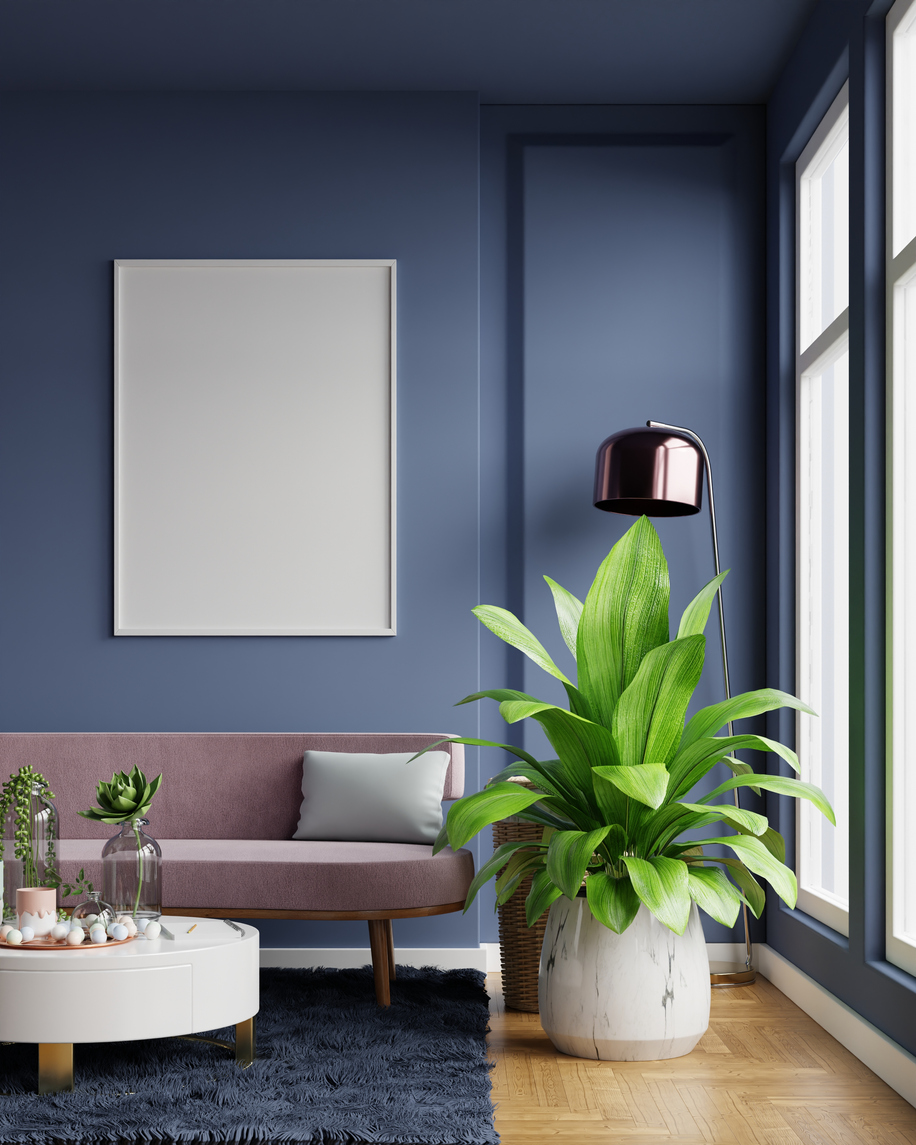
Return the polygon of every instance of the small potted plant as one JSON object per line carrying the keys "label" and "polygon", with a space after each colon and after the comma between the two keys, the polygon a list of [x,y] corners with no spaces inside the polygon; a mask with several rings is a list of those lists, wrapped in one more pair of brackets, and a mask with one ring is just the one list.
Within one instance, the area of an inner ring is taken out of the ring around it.
{"label": "small potted plant", "polygon": [[[25,888],[57,887],[60,881],[57,871],[56,843],[58,836],[56,810],[51,801],[54,797],[47,779],[29,765],[24,765],[4,783],[0,792],[0,865],[3,871],[3,917],[15,918],[16,909],[16,891]],[[13,838],[13,860],[4,852],[9,833]]]}
{"label": "small potted plant", "polygon": [[[759,918],[766,900],[758,878],[766,879],[785,902],[794,907],[798,884],[786,864],[784,841],[763,815],[717,800],[744,786],[810,800],[834,823],[830,805],[818,787],[784,776],[758,773],[732,754],[740,748],[775,753],[798,772],[797,756],[790,748],[759,735],[717,735],[727,723],[786,706],[811,712],[800,700],[772,688],[745,693],[685,716],[703,668],[706,620],[724,572],[704,587],[683,613],[674,639],[669,639],[669,584],[667,563],[654,527],[642,516],[604,559],[584,603],[549,578],[562,633],[579,671],[576,684],[566,677],[534,635],[507,610],[482,605],[473,611],[487,627],[564,684],[569,709],[508,689],[487,690],[459,702],[494,699],[508,724],[532,717],[541,725],[558,758],[540,761],[517,747],[469,738],[459,742],[504,748],[516,758],[481,791],[454,802],[435,848],[464,846],[477,832],[510,815],[541,826],[541,840],[505,843],[480,868],[468,893],[467,906],[487,880],[496,877],[497,904],[505,903],[528,875],[533,876],[525,905],[529,926],[549,910],[539,980],[541,1022],[557,1048],[577,1056],[637,1060],[678,1056],[690,1051],[709,1025],[709,968],[698,906],[724,926],[733,926],[742,902]],[[733,776],[702,794],[690,794],[718,762],[727,765]],[[725,826],[712,837],[698,839],[694,833],[717,823]],[[511,777],[529,779],[537,790],[524,790]],[[711,843],[729,849],[733,855],[710,854]]]}
{"label": "small potted plant", "polygon": [[161,914],[161,850],[157,842],[142,829],[150,822],[146,816],[161,784],[161,774],[150,783],[138,766],[129,773],[115,773],[110,782],[100,782],[96,792],[97,806],[78,813],[85,818],[110,825],[121,825],[121,832],[108,841],[102,851],[104,899],[112,905],[116,913],[129,912],[133,918],[158,919]]}

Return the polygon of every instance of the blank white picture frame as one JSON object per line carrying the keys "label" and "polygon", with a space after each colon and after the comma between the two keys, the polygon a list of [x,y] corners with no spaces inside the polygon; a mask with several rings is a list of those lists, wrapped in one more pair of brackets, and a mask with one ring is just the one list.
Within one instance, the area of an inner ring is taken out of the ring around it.
{"label": "blank white picture frame", "polygon": [[114,262],[115,336],[115,635],[394,635],[396,631],[395,536],[396,260],[118,260]]}

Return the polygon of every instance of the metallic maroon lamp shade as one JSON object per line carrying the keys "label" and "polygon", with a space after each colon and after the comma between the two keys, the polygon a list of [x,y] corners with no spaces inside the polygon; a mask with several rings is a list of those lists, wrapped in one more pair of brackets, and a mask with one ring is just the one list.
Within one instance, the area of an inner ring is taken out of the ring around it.
{"label": "metallic maroon lamp shade", "polygon": [[700,449],[690,440],[665,429],[638,427],[617,432],[603,441],[597,452],[594,494],[594,504],[598,509],[625,514],[667,517],[695,514],[701,510],[704,461]]}

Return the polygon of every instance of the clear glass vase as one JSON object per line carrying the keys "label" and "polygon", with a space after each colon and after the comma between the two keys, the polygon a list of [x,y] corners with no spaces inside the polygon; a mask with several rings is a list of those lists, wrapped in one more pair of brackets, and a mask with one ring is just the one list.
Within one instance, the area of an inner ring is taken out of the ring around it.
{"label": "clear glass vase", "polygon": [[120,833],[107,842],[102,852],[103,880],[103,895],[118,915],[127,914],[134,918],[158,919],[161,914],[161,850],[157,842],[142,829],[150,822],[145,817],[123,822]]}
{"label": "clear glass vase", "polygon": [[95,921],[100,921],[107,931],[109,925],[115,921],[115,914],[113,909],[107,901],[102,901],[100,892],[89,891],[87,900],[74,908],[70,917],[71,924],[78,923],[87,931]]}
{"label": "clear glass vase", "polygon": [[[43,886],[48,873],[57,869],[56,847],[58,838],[57,811],[53,804],[46,798],[38,784],[33,784],[28,806],[23,815],[19,814],[15,805],[10,808],[3,826],[4,851],[3,856],[3,919],[16,923],[16,893],[19,888]],[[21,819],[25,820],[28,829],[19,835],[26,843],[17,843],[17,826],[22,827]]]}

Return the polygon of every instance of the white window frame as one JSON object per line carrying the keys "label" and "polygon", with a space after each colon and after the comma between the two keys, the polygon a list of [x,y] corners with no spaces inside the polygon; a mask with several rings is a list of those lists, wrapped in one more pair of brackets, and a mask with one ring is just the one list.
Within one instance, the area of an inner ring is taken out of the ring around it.
{"label": "white window frame", "polygon": [[[916,650],[910,636],[916,624],[916,603],[912,602],[913,580],[906,575],[916,557],[916,523],[912,496],[907,498],[907,485],[916,486],[916,467],[907,453],[916,443],[916,407],[905,386],[907,359],[916,355],[916,344],[904,345],[903,314],[904,290],[916,282],[916,236],[895,235],[894,187],[896,172],[894,164],[895,94],[894,69],[894,33],[916,24],[916,0],[899,0],[889,11],[886,24],[887,92],[887,364],[888,592],[887,659],[891,679],[888,691],[887,850],[887,906],[886,959],[916,976],[916,935],[905,935],[905,903],[910,898],[911,919],[916,891],[916,855],[912,822],[907,823],[907,811],[916,800],[916,761],[913,738],[916,733],[915,717],[907,712],[906,697],[914,690],[906,685],[916,675]],[[910,521],[905,512],[909,501]]]}
{"label": "white window frame", "polygon": [[[802,176],[815,176],[832,162],[848,133],[849,98],[847,81],[832,103],[796,162],[796,429],[797,455],[796,550],[799,555],[796,584],[797,618],[796,647],[796,679],[802,682],[807,674],[807,663],[811,653],[801,608],[806,578],[802,563],[809,549],[802,534],[803,514],[801,500],[803,484],[802,431],[805,415],[803,404],[806,379],[816,377],[847,351],[849,322],[848,305],[815,337],[810,332],[819,325],[820,291],[803,291],[803,279],[810,276],[810,266],[820,262],[819,233],[810,233],[812,249],[802,250],[802,214],[810,209],[810,186]],[[797,906],[802,911],[847,937],[849,932],[848,902],[825,891],[821,893],[805,886],[807,846],[803,822],[805,809],[798,800],[796,812],[796,870],[799,886]],[[848,863],[848,782],[834,800],[839,822],[847,824],[847,835],[838,839],[836,861]],[[813,719],[800,713],[796,722],[799,749],[802,754],[810,733],[802,721]],[[848,705],[836,715],[848,725]],[[848,244],[837,253],[848,260]],[[810,701],[799,682],[799,694],[803,700]],[[808,314],[802,314],[803,298],[808,302]],[[817,159],[814,171],[808,170]]]}

